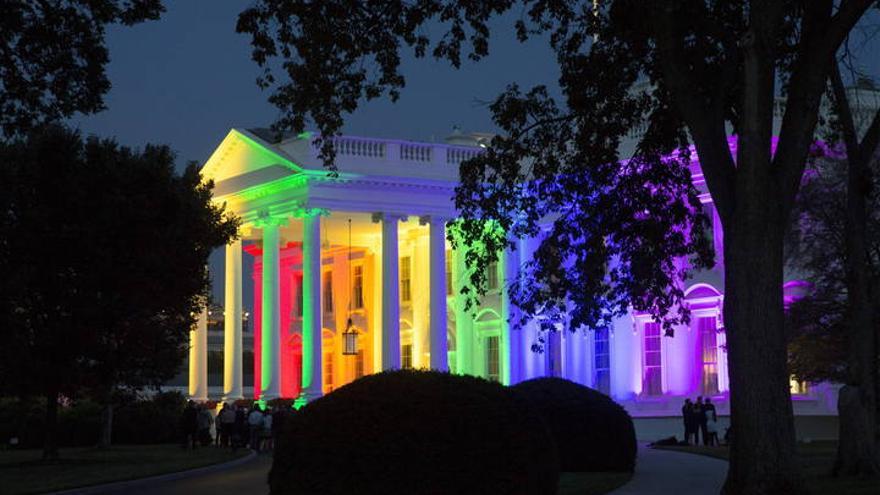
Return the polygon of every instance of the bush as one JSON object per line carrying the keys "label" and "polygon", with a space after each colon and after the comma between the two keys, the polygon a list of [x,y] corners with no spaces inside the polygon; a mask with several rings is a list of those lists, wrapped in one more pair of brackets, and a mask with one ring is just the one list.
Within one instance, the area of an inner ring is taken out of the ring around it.
{"label": "bush", "polygon": [[272,494],[439,494],[554,494],[557,488],[558,470],[555,447],[543,423],[525,402],[504,386],[481,379],[437,372],[402,370],[369,375],[306,405],[287,422],[276,449],[269,479]]}
{"label": "bush", "polygon": [[179,442],[182,436],[180,425],[183,410],[186,404],[186,398],[179,392],[160,392],[146,400],[139,400],[115,409],[114,413],[112,442],[120,444],[154,444]]}
{"label": "bush", "polygon": [[626,410],[607,396],[597,391],[567,380],[558,378],[538,378],[519,383],[511,388],[519,393],[539,412],[548,426],[557,446],[561,471],[634,471],[637,447],[633,422]]}

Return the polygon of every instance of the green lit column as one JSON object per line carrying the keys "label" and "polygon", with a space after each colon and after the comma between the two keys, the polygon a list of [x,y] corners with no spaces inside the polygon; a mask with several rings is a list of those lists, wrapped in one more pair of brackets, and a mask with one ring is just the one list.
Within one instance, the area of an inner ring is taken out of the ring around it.
{"label": "green lit column", "polygon": [[225,273],[224,346],[224,399],[229,400],[243,399],[242,366],[242,242],[240,238],[226,245]]}
{"label": "green lit column", "polygon": [[465,304],[464,297],[460,293],[463,284],[467,284],[468,278],[467,268],[464,259],[465,248],[459,242],[458,247],[453,253],[455,275],[453,279],[456,283],[453,289],[456,332],[456,373],[461,374],[474,374],[473,352],[474,354],[473,323],[472,313],[464,308]]}
{"label": "green lit column", "polygon": [[205,307],[199,315],[196,326],[191,330],[190,335],[189,364],[189,377],[188,390],[190,398],[194,400],[207,400],[208,396],[207,363],[207,310]]}
{"label": "green lit column", "polygon": [[310,210],[303,213],[303,280],[302,365],[301,397],[297,401],[301,404],[322,396],[322,322],[321,299],[321,243],[320,220],[321,210]]}
{"label": "green lit column", "polygon": [[260,399],[265,401],[280,397],[280,309],[279,222],[273,218],[267,218],[263,221],[262,258],[263,264],[261,285],[262,289],[261,316],[261,370]]}

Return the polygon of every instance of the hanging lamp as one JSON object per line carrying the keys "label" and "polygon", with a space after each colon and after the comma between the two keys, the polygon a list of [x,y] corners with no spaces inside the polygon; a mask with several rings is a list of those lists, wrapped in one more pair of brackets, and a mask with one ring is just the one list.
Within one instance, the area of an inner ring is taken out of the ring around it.
{"label": "hanging lamp", "polygon": [[348,301],[347,325],[343,333],[343,355],[358,355],[357,344],[357,338],[358,332],[356,328],[353,324],[352,315],[352,304],[351,300],[353,292],[352,283],[352,244],[351,231],[352,227],[351,220],[349,217],[348,222],[348,239],[349,243],[348,250],[348,265],[347,269],[349,294]]}

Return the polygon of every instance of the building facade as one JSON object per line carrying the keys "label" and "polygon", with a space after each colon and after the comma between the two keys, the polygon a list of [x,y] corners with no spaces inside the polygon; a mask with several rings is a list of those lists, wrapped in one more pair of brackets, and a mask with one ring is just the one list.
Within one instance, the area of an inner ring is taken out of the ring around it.
{"label": "building facade", "polygon": [[[685,397],[711,396],[722,416],[728,412],[728,381],[723,320],[722,238],[719,220],[697,163],[691,172],[712,225],[718,262],[716,268],[694,274],[685,292],[685,302],[691,309],[692,321],[667,338],[649,315],[632,313],[615,321],[611,329],[600,331],[559,332],[548,336],[543,353],[530,350],[538,337],[536,324],[514,329],[507,322],[514,309],[504,289],[541,241],[537,239],[518,240],[517,249],[505,252],[487,274],[489,290],[476,310],[466,311],[458,292],[467,277],[463,256],[446,242],[446,223],[457,216],[452,199],[460,162],[481,152],[481,136],[454,136],[443,144],[354,137],[335,137],[338,173],[330,175],[321,163],[315,138],[306,134],[274,141],[265,130],[232,129],[203,167],[203,176],[215,182],[214,199],[242,218],[242,238],[226,247],[224,318],[224,385],[211,398],[296,398],[306,402],[366,374],[397,368],[429,368],[476,375],[508,385],[539,376],[559,376],[603,391],[625,406],[635,418],[677,418]],[[796,415],[830,417],[836,412],[836,386],[791,382]],[[193,333],[190,359],[189,394],[196,399],[208,399],[206,317]],[[253,298],[253,383],[242,383],[242,323],[244,297]],[[356,354],[343,354],[343,332],[353,327],[358,333]],[[784,287],[786,299],[797,298],[807,288],[803,282],[791,279]],[[242,294],[243,264],[252,266],[254,294]]]}

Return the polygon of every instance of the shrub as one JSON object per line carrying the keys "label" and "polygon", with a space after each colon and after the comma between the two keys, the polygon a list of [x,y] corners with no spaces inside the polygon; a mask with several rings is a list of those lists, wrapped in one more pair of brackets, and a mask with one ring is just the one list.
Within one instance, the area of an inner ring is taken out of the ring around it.
{"label": "shrub", "polygon": [[362,378],[306,405],[287,422],[276,450],[269,478],[271,494],[405,494],[409,495],[458,494],[554,494],[557,486],[558,470],[555,448],[545,426],[525,402],[505,387],[482,379],[429,371],[402,370],[380,373]]}
{"label": "shrub", "polygon": [[153,444],[178,442],[181,438],[180,421],[187,399],[179,392],[174,391],[158,393],[146,400],[139,400],[118,408],[114,412],[112,443],[125,444]]}
{"label": "shrub", "polygon": [[557,446],[560,466],[563,471],[633,471],[635,464],[637,447],[634,426],[631,418],[624,408],[602,393],[570,381],[558,378],[538,378],[519,383],[511,388],[519,393],[539,412],[548,426]]}

